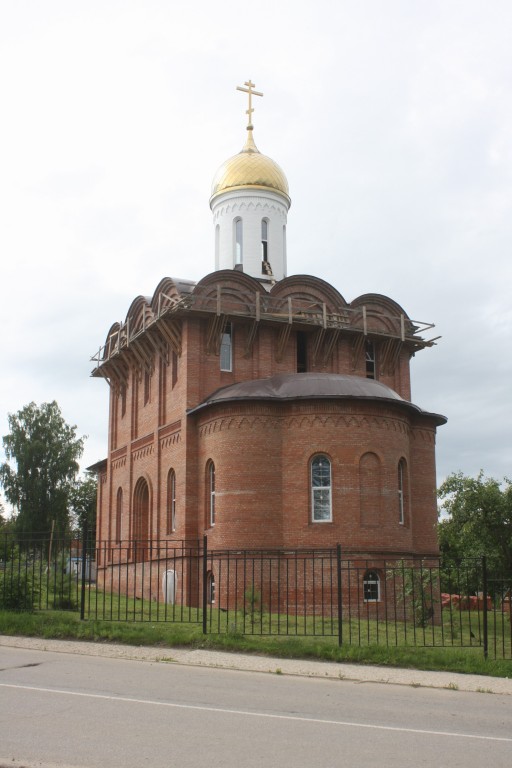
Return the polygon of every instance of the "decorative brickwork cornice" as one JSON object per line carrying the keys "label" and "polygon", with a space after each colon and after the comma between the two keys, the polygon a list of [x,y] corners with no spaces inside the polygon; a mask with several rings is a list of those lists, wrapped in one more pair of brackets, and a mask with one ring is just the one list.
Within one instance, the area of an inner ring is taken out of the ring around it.
{"label": "decorative brickwork cornice", "polygon": [[112,462],[122,457],[126,457],[127,453],[127,446],[125,445],[111,452],[111,460]]}
{"label": "decorative brickwork cornice", "polygon": [[126,465],[127,459],[126,455],[118,459],[112,461],[112,470],[117,470],[124,467]]}
{"label": "decorative brickwork cornice", "polygon": [[154,433],[152,432],[137,439],[132,442],[131,447],[132,453],[144,447],[153,443],[154,441]]}
{"label": "decorative brickwork cornice", "polygon": [[181,440],[181,432],[177,431],[177,432],[160,439],[160,446],[161,450],[164,450],[175,444],[179,443]]}
{"label": "decorative brickwork cornice", "polygon": [[154,448],[153,444],[152,444],[133,452],[131,458],[133,464],[141,459],[150,455],[153,453]]}
{"label": "decorative brickwork cornice", "polygon": [[224,415],[213,418],[199,425],[199,436],[204,437],[211,434],[234,429],[245,429],[252,430],[257,428],[271,432],[277,429],[285,431],[296,430],[308,430],[320,428],[334,428],[342,430],[356,429],[371,432],[383,430],[402,434],[408,436],[410,432],[410,426],[407,420],[400,416],[382,415],[374,415],[326,413],[319,410],[316,414],[311,408],[300,414],[257,413],[248,409],[246,412],[233,415]]}
{"label": "decorative brickwork cornice", "polygon": [[158,432],[159,439],[162,439],[168,436],[181,430],[181,418],[171,423],[160,428]]}

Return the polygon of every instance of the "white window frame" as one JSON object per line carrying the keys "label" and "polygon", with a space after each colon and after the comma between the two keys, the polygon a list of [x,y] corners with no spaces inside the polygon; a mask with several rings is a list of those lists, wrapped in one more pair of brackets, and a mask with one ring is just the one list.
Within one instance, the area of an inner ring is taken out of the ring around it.
{"label": "white window frame", "polygon": [[233,222],[233,252],[235,266],[237,264],[243,264],[243,221],[241,217],[236,217]]}
{"label": "white window frame", "polygon": [[[365,603],[376,603],[381,601],[381,579],[379,573],[374,569],[370,569],[365,572],[363,579],[363,599]],[[376,597],[367,597],[368,590],[376,590]]]}
{"label": "white window frame", "polygon": [[266,217],[261,220],[261,234],[262,256],[262,262],[268,262],[269,258],[269,221]]}
{"label": "white window frame", "polygon": [[168,515],[167,534],[173,533],[176,529],[176,474],[173,468],[168,472]]}
{"label": "white window frame", "polygon": [[232,372],[233,368],[233,327],[231,323],[227,323],[221,335],[220,356],[220,371]]}
{"label": "white window frame", "polygon": [[398,464],[398,493],[399,513],[399,517],[398,521],[400,525],[405,525],[405,485],[404,481],[405,461],[401,458]]}
{"label": "white window frame", "polygon": [[215,466],[214,462],[210,460],[208,464],[207,472],[208,474],[207,478],[208,488],[208,519],[210,527],[214,527],[216,514],[215,505],[215,497],[216,493],[215,488]]}
{"label": "white window frame", "polygon": [[[310,461],[310,478],[311,500],[311,521],[314,523],[325,523],[332,522],[332,467],[331,462],[328,456],[324,454],[315,454]],[[315,470],[321,460],[328,464],[328,483],[325,477],[315,477]],[[319,516],[325,509],[326,501],[328,509],[328,517]]]}

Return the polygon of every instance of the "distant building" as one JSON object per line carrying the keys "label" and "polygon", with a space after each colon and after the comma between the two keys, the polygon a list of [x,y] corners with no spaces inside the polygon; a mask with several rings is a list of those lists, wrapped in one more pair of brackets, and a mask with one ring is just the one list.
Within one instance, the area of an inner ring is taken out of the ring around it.
{"label": "distant building", "polygon": [[149,558],[151,541],[196,541],[207,533],[209,549],[324,548],[340,543],[345,553],[360,553],[369,558],[437,555],[435,446],[436,428],[447,421],[443,416],[423,411],[410,401],[410,358],[433,343],[420,335],[430,327],[412,321],[395,300],[371,293],[347,302],[335,287],[319,278],[306,275],[287,276],[286,227],[290,200],[286,176],[275,162],[259,152],[253,140],[252,111],[253,83],[243,88],[249,95],[247,139],[241,152],[225,162],[215,174],[210,202],[215,232],[215,270],[197,283],[164,277],[150,298],[139,296],[132,303],[124,323],[111,326],[93,373],[110,383],[109,443],[107,460],[97,465],[99,488],[97,534],[105,552],[99,570],[120,559],[120,542],[135,544]]}

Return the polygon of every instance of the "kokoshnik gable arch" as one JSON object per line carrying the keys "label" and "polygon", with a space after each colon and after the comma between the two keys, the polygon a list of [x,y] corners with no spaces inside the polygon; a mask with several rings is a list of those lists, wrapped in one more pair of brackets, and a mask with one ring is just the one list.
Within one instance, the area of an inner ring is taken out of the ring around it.
{"label": "kokoshnik gable arch", "polygon": [[[436,556],[435,430],[447,420],[441,415],[425,412],[411,402],[409,360],[417,352],[435,343],[422,335],[433,326],[414,322],[395,301],[379,294],[366,294],[348,303],[331,284],[310,275],[286,276],[286,226],[290,200],[286,176],[276,163],[259,152],[253,139],[252,110],[253,85],[250,80],[243,89],[249,96],[247,139],[240,153],[224,163],[215,174],[211,199],[215,238],[215,270],[197,283],[164,277],[150,298],[140,296],[133,301],[124,322],[111,326],[92,375],[105,378],[110,385],[108,458],[95,466],[99,476],[98,537],[108,545],[111,561],[121,558],[122,542],[183,541],[194,541],[207,532],[211,549],[331,547],[340,542],[345,550],[371,557]],[[109,561],[98,564],[108,572]]]}

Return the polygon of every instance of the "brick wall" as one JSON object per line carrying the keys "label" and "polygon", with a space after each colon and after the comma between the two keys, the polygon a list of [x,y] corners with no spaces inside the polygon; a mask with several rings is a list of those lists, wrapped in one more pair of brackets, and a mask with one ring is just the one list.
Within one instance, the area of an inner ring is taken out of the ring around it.
{"label": "brick wall", "polygon": [[[305,334],[308,370],[365,376],[364,348],[354,346],[354,336],[340,334],[328,358],[322,358],[318,327],[293,325],[285,345],[278,344],[285,324],[261,323],[251,343],[251,320],[233,317],[233,371],[220,371],[219,357],[208,343],[213,315],[190,312],[179,319],[181,355],[172,354],[170,347],[165,359],[154,351],[152,376],[127,353],[128,374],[125,389],[111,387],[108,471],[101,478],[98,506],[98,538],[115,542],[117,534],[116,509],[118,494],[122,491],[121,538],[132,537],[138,512],[133,494],[137,483],[146,483],[149,500],[148,536],[155,540],[167,536],[187,539],[208,532],[212,548],[297,547],[329,547],[338,542],[349,548],[376,553],[436,554],[435,439],[436,417],[383,401],[315,400],[275,403],[254,402],[217,404],[192,415],[186,414],[221,386],[297,371],[297,332]],[[389,300],[375,295],[363,297],[369,333],[375,334],[378,378],[406,399],[410,398],[409,346],[396,347],[395,365],[379,365],[386,360],[385,339],[377,334],[396,333],[398,320],[389,321],[389,329],[379,313],[388,306],[396,313],[400,309]],[[328,456],[332,471],[332,521],[311,522],[310,460],[316,453]],[[311,302],[327,302],[330,312],[343,300],[332,287],[311,277],[284,280],[272,290],[282,301],[285,313],[289,294]],[[229,296],[240,297],[245,289],[249,301],[255,282],[235,272],[207,276],[197,287],[201,295],[215,297],[216,281],[222,280],[225,307],[229,307]],[[216,524],[212,529],[208,524],[205,470],[210,459],[216,468]],[[176,530],[168,533],[168,479],[171,468],[176,476]],[[405,521],[400,525],[396,467],[402,459],[406,470]]]}

